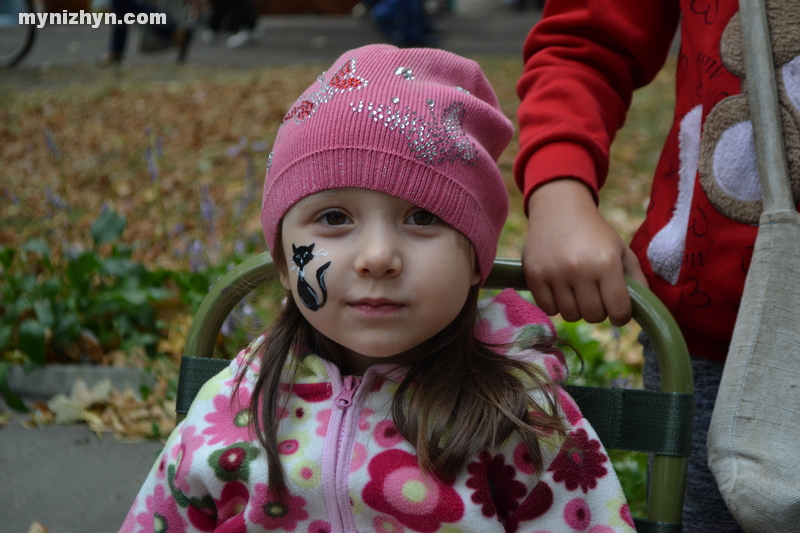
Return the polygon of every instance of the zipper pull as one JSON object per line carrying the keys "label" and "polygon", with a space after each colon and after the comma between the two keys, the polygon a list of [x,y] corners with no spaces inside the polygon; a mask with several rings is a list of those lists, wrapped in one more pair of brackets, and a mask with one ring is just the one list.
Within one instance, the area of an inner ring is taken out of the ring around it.
{"label": "zipper pull", "polygon": [[348,408],[351,404],[357,388],[361,381],[360,379],[348,374],[344,380],[342,389],[338,396],[334,399],[334,404],[342,408]]}

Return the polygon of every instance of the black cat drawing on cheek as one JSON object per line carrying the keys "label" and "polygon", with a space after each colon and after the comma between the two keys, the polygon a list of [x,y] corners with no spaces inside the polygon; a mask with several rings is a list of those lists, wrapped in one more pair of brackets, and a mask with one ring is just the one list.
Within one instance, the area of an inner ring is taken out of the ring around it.
{"label": "black cat drawing on cheek", "polygon": [[331,262],[329,261],[316,270],[316,278],[322,294],[320,299],[313,287],[311,287],[305,278],[304,267],[315,258],[312,253],[315,243],[305,246],[296,246],[292,243],[292,260],[298,268],[298,277],[297,292],[300,299],[305,306],[312,311],[316,311],[324,305],[327,299],[327,291],[324,279],[324,276]]}

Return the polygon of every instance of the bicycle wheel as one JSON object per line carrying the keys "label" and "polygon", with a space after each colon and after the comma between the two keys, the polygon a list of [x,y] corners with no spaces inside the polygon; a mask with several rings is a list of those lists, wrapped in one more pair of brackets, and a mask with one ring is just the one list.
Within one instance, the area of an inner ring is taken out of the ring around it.
{"label": "bicycle wheel", "polygon": [[11,67],[17,64],[29,50],[33,43],[36,29],[36,24],[21,24],[20,14],[36,14],[29,0],[0,0],[0,67]]}

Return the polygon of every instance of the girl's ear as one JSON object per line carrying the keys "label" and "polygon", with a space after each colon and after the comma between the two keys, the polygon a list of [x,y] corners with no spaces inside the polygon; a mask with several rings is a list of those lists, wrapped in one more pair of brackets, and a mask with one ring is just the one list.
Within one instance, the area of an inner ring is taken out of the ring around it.
{"label": "girl's ear", "polygon": [[473,260],[473,272],[471,278],[470,277],[471,286],[477,285],[481,280],[482,278],[477,260]]}
{"label": "girl's ear", "polygon": [[472,272],[470,279],[470,286],[473,286],[481,282],[482,277],[480,271],[478,259],[473,245],[460,231],[457,235],[459,246],[466,252],[468,260],[470,261]]}
{"label": "girl's ear", "polygon": [[[272,250],[272,258],[275,263],[281,285],[288,291],[291,291],[289,276],[289,268],[283,247],[283,230],[282,221],[281,221]],[[297,252],[296,246],[292,243],[293,254]]]}
{"label": "girl's ear", "polygon": [[472,273],[470,279],[470,285],[473,286],[477,285],[482,280],[482,276],[480,270],[478,259],[476,253],[472,244],[467,241],[469,252],[470,259],[472,267]]}

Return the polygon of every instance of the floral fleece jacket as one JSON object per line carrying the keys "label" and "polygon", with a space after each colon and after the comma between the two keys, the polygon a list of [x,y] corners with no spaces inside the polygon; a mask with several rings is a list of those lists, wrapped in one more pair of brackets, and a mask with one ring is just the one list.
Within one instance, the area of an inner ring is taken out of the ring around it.
{"label": "floral fleece jacket", "polygon": [[[398,432],[391,419],[389,404],[403,372],[390,365],[374,365],[361,377],[341,376],[337,367],[313,354],[303,357],[277,437],[291,497],[283,504],[273,501],[267,483],[267,463],[262,449],[250,428],[247,407],[259,368],[257,362],[249,364],[247,355],[264,341],[262,337],[237,356],[235,360],[201,389],[186,418],[173,432],[126,518],[120,533],[197,531],[223,533],[286,531],[309,533],[367,531],[386,532],[573,532],[605,533],[634,531],[629,509],[605,450],[571,398],[559,389],[560,405],[569,424],[572,448],[555,438],[542,440],[545,473],[536,476],[525,446],[514,433],[500,449],[483,452],[469,461],[464,471],[449,483],[421,474],[413,447]],[[511,343],[552,333],[552,324],[540,310],[509,290],[481,302],[480,339],[495,343]],[[514,353],[545,369],[556,382],[564,379],[565,371],[562,355],[527,351]],[[236,375],[243,370],[247,376],[236,398],[231,398]]]}

